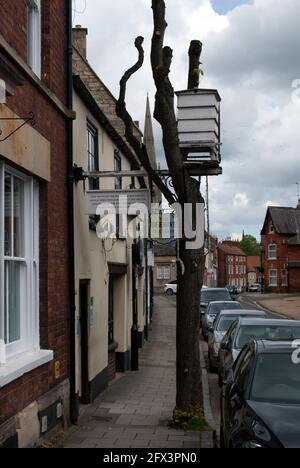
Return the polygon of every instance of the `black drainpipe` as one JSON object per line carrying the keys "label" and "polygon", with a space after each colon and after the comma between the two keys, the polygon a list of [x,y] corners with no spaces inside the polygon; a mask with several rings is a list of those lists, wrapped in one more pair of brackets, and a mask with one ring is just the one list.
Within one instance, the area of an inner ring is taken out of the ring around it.
{"label": "black drainpipe", "polygon": [[[78,397],[76,393],[76,374],[75,333],[76,315],[75,292],[75,264],[74,219],[74,201],[73,162],[73,122],[70,118],[67,123],[68,165],[68,178],[67,182],[68,190],[68,221],[69,243],[69,320],[69,338],[70,348],[69,352],[70,366],[70,420],[72,424],[77,424],[79,413]],[[72,41],[72,0],[67,0],[67,107],[71,112],[73,109],[73,86],[72,63],[73,50]]]}

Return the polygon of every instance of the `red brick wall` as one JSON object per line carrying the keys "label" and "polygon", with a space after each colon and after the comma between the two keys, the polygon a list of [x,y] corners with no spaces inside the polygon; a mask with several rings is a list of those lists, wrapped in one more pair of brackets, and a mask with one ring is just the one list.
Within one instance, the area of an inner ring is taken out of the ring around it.
{"label": "red brick wall", "polygon": [[[0,424],[22,409],[69,376],[68,353],[68,254],[67,197],[66,177],[67,173],[67,146],[66,119],[49,101],[44,98],[33,84],[26,82],[25,86],[16,89],[15,96],[8,99],[7,106],[19,115],[24,116],[33,111],[36,117],[36,129],[51,142],[51,183],[40,182],[40,318],[41,348],[54,350],[55,360],[60,362],[60,376],[56,381],[54,373],[54,363],[36,370],[4,388],[0,390]],[[48,28],[48,43],[52,48],[48,52],[48,78],[50,86],[61,100],[66,103],[66,80],[65,70],[66,44],[65,1],[57,0],[43,0],[45,11],[51,12],[51,23],[44,26]],[[1,34],[23,55],[26,33],[23,29],[24,23],[25,0],[0,1]],[[13,20],[14,28],[10,27]],[[22,33],[19,37],[20,29]]]}
{"label": "red brick wall", "polygon": [[[65,90],[66,63],[65,59],[66,47],[65,41],[66,31],[66,4],[65,0],[41,0],[42,12],[42,80],[54,94],[56,94],[64,103],[66,88]],[[1,25],[0,32],[8,42],[25,61],[27,61],[27,0],[0,0],[0,11]]]}
{"label": "red brick wall", "polygon": [[[269,218],[266,225],[266,234],[262,236],[262,241],[264,249],[265,287],[271,291],[277,292],[300,291],[300,269],[289,269],[289,287],[282,287],[282,270],[287,269],[289,261],[300,261],[300,246],[292,246],[288,245],[289,235],[279,235],[275,233],[269,234],[271,219]],[[278,284],[277,288],[269,288],[269,271],[276,268],[277,272]],[[271,244],[276,244],[277,248],[277,260],[269,260],[268,255],[268,246]]]}
{"label": "red brick wall", "polygon": [[[246,256],[243,257],[244,261],[240,262],[241,255],[226,254],[222,249],[219,249],[218,260],[218,269],[219,267],[218,276],[218,287],[225,287],[228,285],[234,285],[238,286],[234,281],[238,281],[240,285],[240,280],[244,281],[245,288],[247,284],[247,273],[237,273],[236,267],[244,267],[246,272],[247,270]],[[233,274],[230,274],[229,269],[230,264],[233,266]],[[233,262],[229,262],[229,257],[233,257]]]}
{"label": "red brick wall", "polygon": [[0,0],[0,9],[1,27],[0,32],[11,46],[21,55],[25,61],[27,57],[27,0]]}
{"label": "red brick wall", "polygon": [[227,286],[226,266],[226,257],[225,253],[221,250],[219,250],[218,257],[218,285],[219,287],[223,287]]}

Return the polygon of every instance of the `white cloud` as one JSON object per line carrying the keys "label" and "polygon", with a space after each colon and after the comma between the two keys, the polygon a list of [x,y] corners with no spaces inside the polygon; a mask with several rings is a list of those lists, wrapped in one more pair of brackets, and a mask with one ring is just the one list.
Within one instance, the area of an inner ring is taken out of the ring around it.
{"label": "white cloud", "polygon": [[[250,5],[241,5],[226,15],[219,15],[213,10],[209,0],[166,0],[168,28],[165,42],[175,50],[171,76],[175,89],[183,89],[187,83],[188,47],[191,39],[201,39],[204,43],[202,59],[205,77],[201,86],[218,88],[222,97],[222,149],[224,176],[210,179],[211,195],[211,218],[213,231],[221,237],[225,237],[230,233],[248,232],[257,236],[261,229],[268,200],[276,200],[282,206],[295,206],[297,201],[295,183],[299,179],[300,115],[300,106],[297,99],[292,100],[293,93],[292,82],[300,78],[299,54],[300,46],[299,24],[300,0],[256,0]],[[75,22],[89,27],[88,53],[90,62],[114,94],[118,94],[118,84],[123,71],[136,60],[136,52],[133,46],[134,37],[141,34],[145,36],[145,67],[130,81],[128,89],[128,107],[134,118],[144,122],[144,106],[147,90],[154,99],[154,91],[149,57],[152,32],[152,21],[151,0],[123,0],[116,3],[108,0],[88,0],[85,15],[77,15]],[[155,125],[158,153],[162,159],[161,133],[158,124]],[[77,0],[78,10],[84,5],[84,0]]]}
{"label": "white cloud", "polygon": [[237,193],[234,198],[234,202],[233,203],[236,208],[245,208],[248,206],[249,202],[248,197],[246,193]]}

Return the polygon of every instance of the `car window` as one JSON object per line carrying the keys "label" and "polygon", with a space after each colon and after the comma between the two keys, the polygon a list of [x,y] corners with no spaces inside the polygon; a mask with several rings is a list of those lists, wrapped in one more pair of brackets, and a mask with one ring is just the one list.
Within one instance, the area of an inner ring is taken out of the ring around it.
{"label": "car window", "polygon": [[258,358],[253,380],[251,395],[251,400],[262,402],[266,402],[278,404],[300,404],[300,379],[299,364],[293,362],[291,353],[263,354],[258,357]]}
{"label": "car window", "polygon": [[220,317],[218,322],[216,326],[216,330],[222,332],[227,332],[232,324],[235,322],[237,317],[235,316],[224,316],[224,315]]}
{"label": "car window", "polygon": [[201,302],[204,303],[208,303],[218,301],[231,301],[232,299],[228,291],[226,290],[202,290],[201,295]]}
{"label": "car window", "polygon": [[208,312],[212,314],[218,314],[222,311],[229,310],[237,310],[242,309],[241,305],[237,302],[233,302],[227,303],[229,302],[222,302],[224,303],[220,303],[216,304],[212,303],[209,305]]}
{"label": "car window", "polygon": [[237,331],[238,324],[237,320],[232,326],[230,330],[229,337],[229,339],[231,343],[233,342]]}
{"label": "car window", "polygon": [[246,352],[242,358],[243,359],[239,359],[239,364],[235,369],[235,382],[237,386],[244,396],[246,392],[248,387],[250,375],[252,370],[252,366],[254,359],[254,354],[252,349],[247,348]]}
{"label": "car window", "polygon": [[292,321],[290,326],[282,325],[276,325],[272,326],[260,325],[242,326],[239,330],[236,338],[235,349],[241,349],[248,343],[253,340],[283,341],[294,341],[300,338],[300,327],[293,325]]}

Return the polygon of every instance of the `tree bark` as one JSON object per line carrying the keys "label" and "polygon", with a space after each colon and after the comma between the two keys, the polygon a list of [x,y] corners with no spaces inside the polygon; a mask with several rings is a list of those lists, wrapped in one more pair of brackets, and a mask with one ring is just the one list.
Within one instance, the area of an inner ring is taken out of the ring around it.
{"label": "tree bark", "polygon": [[[176,401],[177,409],[197,415],[202,415],[202,392],[199,345],[200,315],[200,302],[205,260],[204,253],[204,247],[196,250],[187,250],[186,242],[192,240],[184,238],[179,241],[178,284],[177,307],[177,396]],[[191,204],[196,214],[196,204],[205,202],[200,192],[200,183],[190,176],[184,163],[185,158],[179,146],[177,120],[175,110],[175,93],[169,78],[170,69],[173,55],[172,49],[164,46],[164,38],[167,25],[165,18],[165,0],[152,0],[154,27],[151,51],[151,61],[153,76],[157,91],[156,95],[154,116],[161,126],[163,134],[163,143],[166,159],[172,179],[175,192],[184,214],[186,204]],[[136,152],[141,163],[171,205],[175,202],[175,197],[163,183],[151,166],[146,149],[133,135],[132,126],[132,120],[126,109],[125,99],[127,80],[143,65],[144,55],[142,46],[143,38],[137,38],[135,44],[139,52],[139,59],[136,65],[127,71],[120,82],[120,96],[117,106],[117,115],[124,120],[126,127],[126,138]],[[193,41],[190,48],[190,56],[189,85],[196,88],[199,83],[199,66],[202,47],[200,41]]]}
{"label": "tree bark", "polygon": [[[203,282],[204,262],[204,248],[200,250],[186,250],[186,238],[182,238],[179,243],[178,286],[177,303],[177,408],[182,411],[200,414],[202,407],[202,392],[199,347],[200,313],[200,294]],[[164,148],[169,169],[173,179],[173,184],[184,213],[185,204],[192,204],[194,208],[197,203],[203,203],[204,201],[200,193],[199,183],[194,179],[190,177],[184,163],[184,157],[179,146],[177,123],[174,101],[175,94],[169,76],[172,57],[171,49],[163,46],[165,33],[167,25],[165,18],[165,2],[161,0],[152,0],[152,4],[154,23],[154,31],[152,41],[151,59],[153,75],[157,90],[155,110],[155,117],[162,126]],[[195,71],[196,67],[199,71],[199,60],[202,48],[199,41],[194,41],[190,49],[190,66],[193,70],[188,84],[197,85],[195,77],[199,79],[199,75]]]}
{"label": "tree bark", "polygon": [[200,79],[200,72],[199,68],[200,62],[200,58],[202,50],[202,44],[200,41],[194,40],[195,41],[191,41],[189,52],[189,70],[188,85],[188,89],[194,89],[199,87]]}

